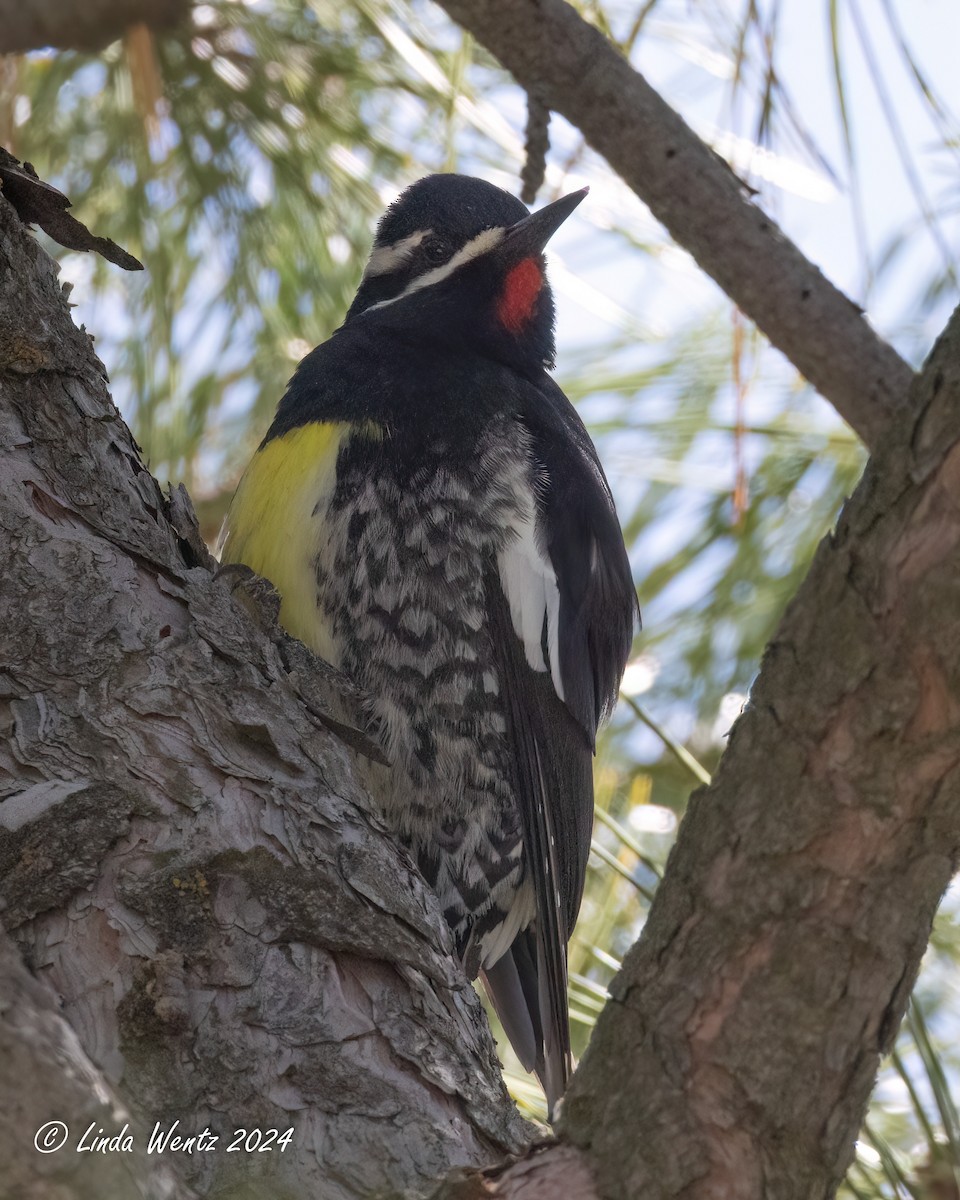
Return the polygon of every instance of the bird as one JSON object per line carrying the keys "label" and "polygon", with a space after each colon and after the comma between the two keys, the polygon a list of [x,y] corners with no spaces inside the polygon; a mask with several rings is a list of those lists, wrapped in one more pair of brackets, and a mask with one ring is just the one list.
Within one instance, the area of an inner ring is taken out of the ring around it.
{"label": "bird", "polygon": [[389,765],[368,764],[363,774],[380,815],[436,893],[467,977],[481,979],[523,1068],[538,1074],[552,1121],[572,1071],[567,994],[567,950],[582,898],[593,820],[592,764],[598,727],[613,709],[639,618],[637,595],[615,505],[595,447],[573,406],[550,374],[555,358],[555,304],[546,273],[545,246],[589,191],[574,191],[532,213],[513,195],[482,179],[444,172],[411,184],[384,212],[357,293],[338,331],[300,361],[264,438],[239,483],[221,533],[221,562],[246,564],[280,593],[279,621],[286,631],[361,685],[366,720]]}

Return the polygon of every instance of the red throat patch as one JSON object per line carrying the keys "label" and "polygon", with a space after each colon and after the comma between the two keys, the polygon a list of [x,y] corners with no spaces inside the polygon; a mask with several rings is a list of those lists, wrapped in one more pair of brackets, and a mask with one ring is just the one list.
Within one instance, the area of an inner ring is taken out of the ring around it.
{"label": "red throat patch", "polygon": [[532,258],[525,258],[510,269],[506,276],[496,307],[498,320],[510,333],[520,334],[528,324],[534,314],[538,297],[544,282],[543,274],[540,265]]}

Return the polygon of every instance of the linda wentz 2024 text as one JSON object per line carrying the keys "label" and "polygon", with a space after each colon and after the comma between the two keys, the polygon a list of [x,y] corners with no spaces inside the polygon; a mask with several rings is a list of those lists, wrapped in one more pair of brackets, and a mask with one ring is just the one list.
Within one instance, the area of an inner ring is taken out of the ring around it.
{"label": "linda wentz 2024 text", "polygon": [[[228,1140],[206,1127],[201,1132],[187,1135],[180,1128],[180,1120],[176,1119],[169,1127],[156,1122],[148,1138],[146,1150],[148,1154],[179,1153],[207,1153],[214,1151],[258,1153],[274,1151],[284,1152],[295,1135],[292,1127],[282,1131],[278,1129],[236,1128]],[[126,1122],[118,1132],[110,1134],[92,1121],[79,1138],[75,1148],[77,1152],[112,1153],[132,1153],[135,1147],[135,1137]],[[63,1122],[50,1122],[36,1132],[35,1147],[45,1153],[62,1148],[70,1133]]]}

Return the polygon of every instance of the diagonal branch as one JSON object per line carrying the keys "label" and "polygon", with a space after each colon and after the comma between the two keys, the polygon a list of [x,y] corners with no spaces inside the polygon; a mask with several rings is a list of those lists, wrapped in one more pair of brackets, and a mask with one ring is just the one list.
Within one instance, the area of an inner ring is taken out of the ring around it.
{"label": "diagonal branch", "polygon": [[91,51],[99,49],[120,37],[131,26],[143,23],[154,29],[168,28],[183,19],[191,6],[192,0],[86,0],[82,5],[70,0],[32,0],[27,5],[18,0],[0,0],[0,54],[20,53],[45,47],[51,47]]}
{"label": "diagonal branch", "polygon": [[675,239],[835,408],[873,451],[891,418],[904,405],[913,372],[890,345],[877,336],[854,303],[838,291],[746,194],[744,186],[724,163],[657,94],[603,35],[581,18],[565,0],[437,0],[443,9],[494,54],[524,88],[535,91],[551,109],[566,117],[642,199]]}

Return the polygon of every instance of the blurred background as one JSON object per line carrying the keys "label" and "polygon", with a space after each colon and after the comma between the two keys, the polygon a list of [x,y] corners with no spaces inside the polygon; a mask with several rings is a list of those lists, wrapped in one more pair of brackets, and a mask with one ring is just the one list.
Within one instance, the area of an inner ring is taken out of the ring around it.
{"label": "blurred background", "polygon": [[[98,54],[44,50],[0,60],[0,142],[72,198],[74,216],[141,258],[146,272],[129,276],[91,256],[58,250],[80,321],[94,334],[117,402],[160,481],[186,482],[211,543],[243,467],[262,436],[296,362],[339,325],[356,287],[378,215],[403,187],[428,171],[459,169],[519,193],[527,98],[490,57],[435,6],[414,0],[218,0],[195,6],[182,26],[161,34],[137,26]],[[690,791],[709,778],[757,671],[764,645],[864,465],[864,452],[847,427],[663,233],[640,202],[561,118],[553,118],[541,203],[589,183],[591,195],[551,243],[550,270],[559,308],[557,376],[597,440],[624,526],[645,619],[616,713],[597,758],[597,822],[583,910],[570,952],[575,1048],[582,1051],[619,959],[638,936]],[[956,302],[960,160],[956,58],[960,7],[951,0],[599,0],[577,4],[746,181],[787,232],[915,367],[919,365]],[[847,1196],[960,1200],[960,1123],[953,1098],[960,1086],[959,892],[954,888],[942,909],[908,1020],[881,1078],[847,1183]],[[507,1059],[511,1086],[528,1113],[544,1115],[539,1089]]]}

